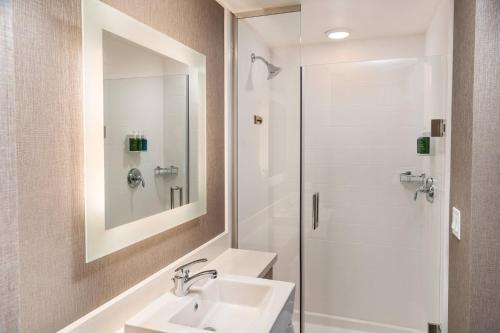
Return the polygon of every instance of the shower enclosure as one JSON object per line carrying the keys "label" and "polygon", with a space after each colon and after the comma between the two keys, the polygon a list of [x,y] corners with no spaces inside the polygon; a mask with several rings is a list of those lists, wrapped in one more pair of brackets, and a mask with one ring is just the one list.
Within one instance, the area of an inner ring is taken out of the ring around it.
{"label": "shower enclosure", "polygon": [[[273,279],[295,282],[296,286],[294,331],[306,333],[389,333],[428,332],[440,321],[441,269],[441,237],[443,230],[443,209],[445,137],[431,137],[431,119],[444,118],[446,106],[446,59],[440,56],[388,57],[371,60],[317,63],[301,57],[300,38],[300,12],[237,19],[237,113],[237,244],[238,248],[277,252],[278,260],[273,272]],[[418,137],[430,137],[430,150],[429,154],[419,155],[416,149]],[[433,178],[434,202],[426,201],[422,179]],[[401,181],[408,172],[415,176],[416,182]],[[302,45],[302,54],[312,51]]]}
{"label": "shower enclosure", "polygon": [[[441,214],[443,168],[442,157],[445,138],[432,138],[430,155],[416,154],[416,139],[430,134],[431,118],[445,106],[441,97],[441,82],[442,58],[422,58],[384,59],[380,60],[303,66],[303,208],[303,270],[302,279],[305,332],[427,332],[428,324],[439,323]],[[434,200],[431,204],[418,190],[422,178],[417,178],[417,183],[401,182],[401,174],[409,171],[418,175],[425,174],[433,178]],[[315,226],[311,225],[314,207],[319,216]],[[313,195],[320,205],[313,207]]]}

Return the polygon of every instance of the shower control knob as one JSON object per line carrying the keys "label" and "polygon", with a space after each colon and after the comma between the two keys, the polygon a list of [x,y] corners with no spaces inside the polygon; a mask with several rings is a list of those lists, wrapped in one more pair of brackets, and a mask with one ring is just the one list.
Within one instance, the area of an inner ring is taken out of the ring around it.
{"label": "shower control knob", "polygon": [[137,188],[141,184],[143,188],[145,187],[145,183],[144,179],[140,170],[136,168],[132,168],[128,173],[127,178],[127,182],[129,187],[133,188]]}
{"label": "shower control knob", "polygon": [[419,192],[420,193],[424,193],[426,194],[426,198],[428,202],[433,203],[434,201],[435,188],[434,183],[434,178],[430,177],[426,178],[425,179],[422,183],[417,189],[414,195],[414,200],[417,200]]}

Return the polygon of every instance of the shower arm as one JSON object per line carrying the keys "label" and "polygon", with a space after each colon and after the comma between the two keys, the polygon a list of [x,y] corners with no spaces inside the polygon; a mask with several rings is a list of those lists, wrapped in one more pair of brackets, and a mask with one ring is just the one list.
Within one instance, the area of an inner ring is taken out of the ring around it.
{"label": "shower arm", "polygon": [[251,57],[252,63],[254,63],[256,59],[258,59],[264,62],[266,65],[268,71],[268,75],[267,79],[269,80],[273,78],[280,73],[281,69],[281,68],[274,65],[261,56],[257,56],[253,53],[252,52]]}
{"label": "shower arm", "polygon": [[252,64],[253,63],[254,63],[256,59],[260,59],[262,61],[267,65],[270,65],[270,63],[264,58],[260,56],[256,56],[253,52],[251,55]]}

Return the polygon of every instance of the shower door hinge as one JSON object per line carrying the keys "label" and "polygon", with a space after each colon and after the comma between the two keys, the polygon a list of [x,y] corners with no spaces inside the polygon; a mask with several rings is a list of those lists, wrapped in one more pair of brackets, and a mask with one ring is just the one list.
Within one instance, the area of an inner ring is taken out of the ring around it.
{"label": "shower door hinge", "polygon": [[441,329],[439,324],[432,323],[428,323],[428,333],[441,333]]}
{"label": "shower door hinge", "polygon": [[431,137],[444,137],[446,134],[446,120],[444,119],[431,119]]}

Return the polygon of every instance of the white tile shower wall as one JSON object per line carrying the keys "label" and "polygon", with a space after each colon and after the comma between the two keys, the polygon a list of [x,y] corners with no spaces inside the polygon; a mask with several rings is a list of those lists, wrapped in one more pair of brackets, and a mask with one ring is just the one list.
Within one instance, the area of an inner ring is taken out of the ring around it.
{"label": "white tile shower wall", "polygon": [[189,104],[188,108],[189,116],[189,183],[190,192],[189,197],[189,202],[193,202],[198,200],[199,176],[200,169],[198,167],[198,146],[196,143],[199,139],[199,133],[198,124],[199,126],[198,102],[199,98],[198,93],[198,89],[194,88],[199,85],[195,78],[191,77],[189,79]]}
{"label": "white tile shower wall", "polygon": [[[429,321],[441,323],[442,332],[447,332],[448,310],[447,302],[448,296],[448,243],[449,195],[450,131],[448,127],[446,137],[436,138],[431,138],[431,156],[423,159],[423,172],[434,178],[436,183],[435,198],[434,205],[426,205],[426,218],[434,222],[427,229],[427,239],[431,240],[427,247],[429,272],[426,279],[428,292],[433,294],[440,293],[440,299],[439,304],[430,302],[428,305],[430,317]],[[424,109],[425,130],[430,132],[431,119],[445,119],[449,126],[451,122],[451,99],[448,95],[449,91],[448,81],[449,77],[449,62],[451,58],[450,49],[450,23],[452,15],[453,0],[441,0],[436,9],[425,36],[426,70],[427,78],[425,100],[426,105]],[[440,275],[441,282],[438,286],[435,281],[435,275]],[[440,257],[436,257],[435,253],[440,253]]]}
{"label": "white tile shower wall", "polygon": [[[272,204],[269,208],[269,214],[272,218],[271,232],[272,238],[270,246],[271,251],[278,253],[279,259],[273,271],[275,279],[294,282],[297,286],[296,299],[296,308],[300,305],[299,299],[300,283],[300,133],[300,49],[296,47],[281,47],[272,49],[272,62],[283,68],[282,72],[271,81],[271,99],[269,121],[269,180],[273,197]],[[297,30],[296,35],[300,35]]]}
{"label": "white tile shower wall", "polygon": [[304,75],[305,199],[306,204],[314,191],[320,192],[320,228],[312,232],[307,223],[311,212],[310,205],[305,204],[305,310],[330,315],[421,329],[427,318],[428,287],[425,283],[427,234],[425,230],[430,223],[423,212],[424,200],[413,201],[414,187],[399,184],[399,173],[406,170],[417,172],[422,171],[422,162],[415,152],[415,139],[423,128],[424,90],[424,65],[417,59],[398,59],[328,65],[306,66]]}
{"label": "white tile shower wall", "polygon": [[[278,253],[278,260],[273,269],[274,279],[294,282],[299,287],[300,270],[299,246],[300,232],[299,225],[300,127],[300,50],[296,47],[272,48],[251,27],[258,22],[250,20],[239,20],[238,33],[238,74],[238,164],[239,182],[238,186],[239,248],[271,251]],[[282,72],[271,80],[267,80],[268,73],[265,64],[259,61],[252,64],[249,58],[252,52],[269,60],[274,64],[283,68]],[[297,23],[288,32],[299,36],[299,21],[300,15],[295,13]],[[263,125],[254,125],[253,115],[263,116]],[[299,290],[297,289],[295,306],[299,306]]]}
{"label": "white tile shower wall", "polygon": [[[165,208],[167,189],[156,182],[153,171],[156,166],[163,158],[163,141],[164,123],[157,120],[163,119],[164,108],[163,91],[163,77],[135,78],[105,80],[104,101],[105,105],[104,122],[106,127],[105,150],[105,175],[106,227],[111,228],[163,211]],[[128,152],[127,137],[133,130],[144,130],[148,140],[148,152]],[[145,188],[139,187],[132,189],[127,185],[127,173],[132,168],[138,168],[142,173],[146,184]]]}
{"label": "white tile shower wall", "polygon": [[[439,315],[439,301],[431,296],[440,294],[440,284],[436,282],[441,273],[441,260],[442,234],[446,231],[447,220],[445,216],[445,210],[449,206],[445,203],[446,183],[445,174],[446,146],[447,137],[432,137],[430,144],[431,155],[422,157],[422,172],[434,179],[435,189],[435,198],[433,204],[424,205],[425,220],[433,222],[426,225],[425,233],[427,242],[425,248],[426,253],[425,258],[427,267],[425,279],[428,303],[427,305],[429,322],[441,322]],[[434,56],[426,58],[425,63],[426,83],[425,81],[424,118],[423,132],[431,133],[431,119],[446,119],[446,90],[447,65],[446,57]]]}
{"label": "white tile shower wall", "polygon": [[[183,203],[187,203],[188,190],[186,181],[188,172],[187,167],[187,155],[188,151],[187,142],[187,98],[186,92],[187,84],[187,76],[182,75],[170,75],[164,76],[164,104],[165,102],[164,116],[163,149],[164,153],[162,161],[157,166],[166,167],[174,166],[179,168],[177,176],[169,175],[160,176],[155,178],[161,189],[167,188],[166,198],[168,203],[167,205],[170,209],[170,187],[175,186],[183,187]],[[175,206],[179,205],[180,193],[176,193],[174,200]],[[159,189],[158,194],[163,193]]]}
{"label": "white tile shower wall", "polygon": [[450,11],[452,6],[453,0],[440,0],[425,35],[425,54],[428,56],[441,55],[441,56],[449,54],[449,41],[450,19],[451,18]]}
{"label": "white tile shower wall", "polygon": [[[259,63],[251,64],[251,52],[269,59],[270,49],[255,31],[244,21],[240,19],[238,27],[238,38],[239,42],[238,55],[238,166],[238,226],[239,247],[245,249],[256,249],[267,250],[271,244],[270,233],[270,222],[267,211],[270,199],[266,178],[267,166],[267,133],[270,91],[270,82],[265,80],[267,72],[263,64]],[[263,124],[259,126],[254,125],[253,116],[258,115],[264,118]]]}

